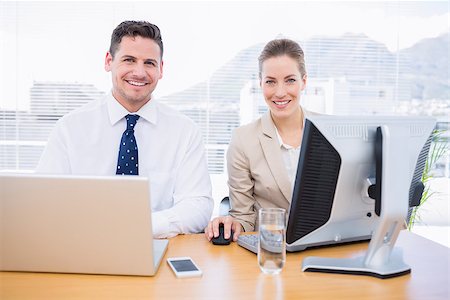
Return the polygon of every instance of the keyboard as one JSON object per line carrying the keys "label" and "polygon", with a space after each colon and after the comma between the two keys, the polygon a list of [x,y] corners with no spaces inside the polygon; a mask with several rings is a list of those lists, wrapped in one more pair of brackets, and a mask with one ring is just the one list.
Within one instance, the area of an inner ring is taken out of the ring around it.
{"label": "keyboard", "polygon": [[256,232],[255,234],[251,234],[239,235],[237,242],[238,244],[239,245],[244,248],[255,253],[256,254],[258,250],[258,235]]}
{"label": "keyboard", "polygon": [[[281,247],[283,240],[281,235],[272,233],[267,231],[263,233],[262,240],[264,241],[263,246],[264,250],[274,253],[279,253],[286,250]],[[259,240],[258,233],[253,234],[239,235],[237,243],[239,245],[254,253],[258,253],[258,246]]]}

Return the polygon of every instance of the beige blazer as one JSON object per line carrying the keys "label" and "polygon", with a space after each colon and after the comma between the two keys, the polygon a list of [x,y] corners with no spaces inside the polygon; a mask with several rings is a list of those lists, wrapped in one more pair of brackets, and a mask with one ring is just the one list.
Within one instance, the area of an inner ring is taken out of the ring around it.
{"label": "beige blazer", "polygon": [[[289,180],[286,168],[283,161],[281,149],[274,124],[269,111],[259,119],[247,125],[242,126],[234,130],[227,154],[228,183],[231,208],[229,213],[241,223],[245,231],[254,231],[258,229],[257,213],[260,208],[277,207],[289,210],[293,189]],[[304,116],[314,114],[303,109]]]}

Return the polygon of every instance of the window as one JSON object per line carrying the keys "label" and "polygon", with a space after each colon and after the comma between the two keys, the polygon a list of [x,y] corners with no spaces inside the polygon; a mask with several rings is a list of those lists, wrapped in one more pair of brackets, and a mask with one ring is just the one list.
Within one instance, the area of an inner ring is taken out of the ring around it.
{"label": "window", "polygon": [[[124,19],[144,19],[157,24],[161,28],[165,45],[165,64],[164,77],[157,89],[158,98],[189,116],[201,127],[206,145],[210,174],[226,174],[225,153],[233,129],[256,118],[267,110],[259,87],[257,64],[257,56],[266,42],[277,37],[287,37],[297,40],[305,50],[308,84],[302,98],[303,105],[312,110],[336,114],[430,114],[438,117],[442,128],[448,128],[448,118],[450,114],[448,73],[449,15],[447,2],[416,1],[358,2],[271,1],[150,2],[0,2],[0,171],[33,171],[44,147],[49,133],[57,120],[68,112],[107,93],[110,87],[110,77],[103,69],[103,62],[113,28]],[[449,159],[441,163],[443,174],[449,176]]]}

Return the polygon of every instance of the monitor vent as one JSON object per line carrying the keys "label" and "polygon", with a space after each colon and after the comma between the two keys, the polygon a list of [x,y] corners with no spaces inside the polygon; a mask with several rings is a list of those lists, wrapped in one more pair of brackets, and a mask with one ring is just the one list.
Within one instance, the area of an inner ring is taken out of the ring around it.
{"label": "monitor vent", "polygon": [[425,127],[421,124],[411,124],[410,127],[410,136],[422,136],[427,133],[427,128]]}
{"label": "monitor vent", "polygon": [[363,125],[356,125],[348,124],[346,125],[334,125],[330,127],[330,128],[333,133],[335,137],[344,138],[362,138],[367,141],[368,132],[367,127]]}
{"label": "monitor vent", "polygon": [[429,151],[432,139],[432,135],[430,135],[423,147],[421,151],[417,160],[409,192],[409,201],[410,207],[408,211],[407,219],[406,220],[408,224],[409,222],[413,209],[412,204],[414,191],[416,186],[421,182],[423,173],[428,156]]}
{"label": "monitor vent", "polygon": [[330,218],[337,180],[341,163],[340,155],[337,152],[327,140],[313,124],[309,122],[305,124],[305,133],[300,156],[290,213],[286,238],[288,243],[292,243],[320,227],[324,225]]}

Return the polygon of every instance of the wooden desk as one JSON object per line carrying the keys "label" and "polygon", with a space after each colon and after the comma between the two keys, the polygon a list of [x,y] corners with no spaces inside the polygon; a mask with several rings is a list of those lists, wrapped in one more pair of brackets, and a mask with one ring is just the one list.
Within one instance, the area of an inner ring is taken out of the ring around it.
{"label": "wooden desk", "polygon": [[158,299],[379,299],[450,299],[449,289],[450,249],[414,234],[403,231],[400,235],[397,245],[403,248],[405,261],[413,268],[411,274],[404,276],[385,280],[364,276],[301,272],[301,261],[306,256],[346,257],[363,254],[368,246],[366,242],[348,245],[308,250],[300,253],[288,253],[286,266],[279,276],[263,275],[258,268],[256,255],[235,244],[228,246],[215,246],[207,242],[203,235],[191,235],[181,236],[171,239],[165,258],[173,256],[191,256],[203,271],[203,278],[177,279],[164,259],[155,277],[113,276],[0,272],[0,299]]}

